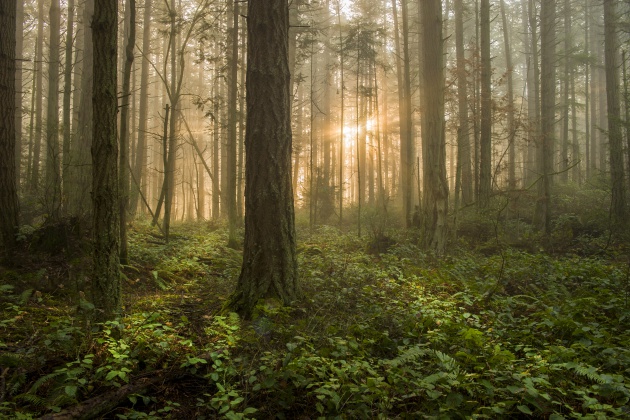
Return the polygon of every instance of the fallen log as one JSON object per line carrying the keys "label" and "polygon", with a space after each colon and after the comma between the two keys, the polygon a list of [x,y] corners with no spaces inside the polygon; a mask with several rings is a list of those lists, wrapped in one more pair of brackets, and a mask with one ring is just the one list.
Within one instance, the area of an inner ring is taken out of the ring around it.
{"label": "fallen log", "polygon": [[142,393],[153,385],[171,380],[183,374],[182,370],[177,369],[175,370],[163,370],[152,372],[150,377],[145,376],[135,379],[130,383],[121,387],[100,395],[96,396],[58,413],[47,414],[40,418],[40,420],[88,420],[96,418],[101,415],[114,409],[123,403],[132,394]]}

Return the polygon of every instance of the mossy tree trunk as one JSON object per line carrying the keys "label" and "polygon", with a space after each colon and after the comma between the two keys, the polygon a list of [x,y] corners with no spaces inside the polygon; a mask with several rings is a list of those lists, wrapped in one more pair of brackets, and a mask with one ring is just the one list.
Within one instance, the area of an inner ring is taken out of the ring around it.
{"label": "mossy tree trunk", "polygon": [[292,150],[290,84],[290,76],[288,64],[288,35],[289,19],[288,2],[284,0],[248,0],[248,22],[247,97],[247,130],[246,134],[245,239],[242,269],[236,289],[226,307],[248,318],[260,298],[275,297],[288,305],[297,298],[298,288],[293,194],[291,178],[291,154]]}

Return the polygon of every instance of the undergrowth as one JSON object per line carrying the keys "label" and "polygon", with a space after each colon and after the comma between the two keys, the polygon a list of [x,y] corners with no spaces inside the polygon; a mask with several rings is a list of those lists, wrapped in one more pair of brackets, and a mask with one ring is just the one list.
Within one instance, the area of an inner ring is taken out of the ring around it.
{"label": "undergrowth", "polygon": [[496,255],[483,255],[464,249],[442,259],[424,253],[406,238],[392,238],[386,253],[369,255],[369,242],[324,226],[311,235],[301,231],[298,252],[303,298],[288,308],[269,300],[260,303],[251,322],[242,322],[236,314],[219,315],[219,308],[232,289],[240,267],[240,253],[226,247],[226,232],[181,225],[168,245],[150,234],[150,227],[139,224],[130,234],[131,265],[125,268],[125,313],[121,319],[96,330],[89,322],[91,306],[88,292],[42,292],[34,287],[21,290],[8,283],[0,287],[0,418],[32,418],[64,409],[148,377],[164,375],[165,381],[129,396],[105,418],[137,419],[142,418],[384,418],[627,418],[630,414],[630,276],[627,265],[598,257],[552,256],[506,248]]}

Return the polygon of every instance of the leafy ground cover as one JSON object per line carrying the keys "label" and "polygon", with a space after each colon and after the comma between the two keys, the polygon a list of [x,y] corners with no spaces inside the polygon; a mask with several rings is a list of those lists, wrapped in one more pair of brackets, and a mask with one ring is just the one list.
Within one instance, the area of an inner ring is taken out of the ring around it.
{"label": "leafy ground cover", "polygon": [[90,323],[89,281],[85,274],[85,261],[78,257],[62,265],[49,262],[29,271],[0,271],[0,418],[27,419],[70,409],[85,401],[97,401],[117,391],[130,391],[99,416],[124,419],[159,418],[301,419],[320,418],[629,418],[630,414],[630,276],[628,263],[618,256],[552,255],[508,249],[489,255],[461,249],[442,259],[423,253],[408,237],[393,235],[384,254],[370,254],[370,242],[325,226],[310,234],[300,231],[299,260],[304,298],[291,307],[282,307],[272,300],[261,303],[252,322],[243,322],[234,314],[222,314],[221,308],[240,269],[240,253],[226,247],[226,231],[199,226],[180,226],[168,245],[151,235],[148,226],[137,225],[130,235],[131,266],[125,267],[125,317],[96,330]]}

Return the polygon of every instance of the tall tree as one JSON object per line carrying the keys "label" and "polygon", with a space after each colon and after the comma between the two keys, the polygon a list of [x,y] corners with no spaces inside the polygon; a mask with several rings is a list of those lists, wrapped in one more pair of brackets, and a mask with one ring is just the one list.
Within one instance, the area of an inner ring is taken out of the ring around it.
{"label": "tall tree", "polygon": [[96,309],[96,321],[104,321],[114,319],[121,313],[121,280],[119,268],[119,214],[117,116],[117,34],[118,0],[96,0],[92,23],[94,62],[93,69],[93,125],[92,170],[93,233],[94,237],[93,254],[93,299]]}
{"label": "tall tree", "polygon": [[130,179],[129,174],[129,160],[128,156],[129,146],[130,114],[130,104],[132,100],[131,93],[131,74],[134,58],[134,52],[136,32],[136,7],[135,0],[127,0],[126,7],[126,14],[128,18],[128,37],[125,49],[125,58],[123,74],[122,99],[120,116],[119,163],[120,223],[120,259],[122,264],[128,264],[127,233],[127,228],[126,224],[129,205],[129,183]]}
{"label": "tall tree", "polygon": [[16,140],[15,100],[16,86],[16,0],[5,0],[0,3],[0,209],[0,234],[5,247],[10,251],[15,247],[18,222],[18,203],[15,154]]}
{"label": "tall tree", "polygon": [[44,17],[44,0],[38,0],[38,11],[36,49],[35,64],[36,71],[35,80],[35,102],[34,106],[35,120],[35,135],[33,139],[31,163],[31,173],[28,175],[30,180],[29,184],[29,188],[32,192],[39,190],[40,174],[40,159],[41,153],[42,131],[43,87],[43,63]]}
{"label": "tall tree", "polygon": [[548,234],[551,226],[550,222],[551,196],[550,191],[552,168],[555,121],[555,105],[556,83],[555,79],[556,47],[555,23],[556,15],[556,3],[551,1],[543,1],[541,7],[541,138],[539,148],[539,172],[541,176],[539,182],[536,214],[538,226]]}
{"label": "tall tree", "polygon": [[458,149],[457,160],[458,163],[456,181],[456,208],[459,197],[459,190],[461,189],[463,206],[471,203],[473,199],[472,176],[471,163],[468,109],[468,89],[464,43],[464,32],[463,17],[464,11],[463,0],[455,0],[455,36],[457,68],[458,106],[459,124],[457,134],[457,145]]}
{"label": "tall tree", "polygon": [[228,217],[228,246],[233,247],[237,247],[236,227],[237,223],[236,192],[237,134],[237,125],[238,113],[237,109],[238,77],[238,56],[239,10],[237,0],[229,2],[233,20],[231,29],[228,35],[229,39],[230,49],[228,64],[229,69],[228,80],[228,128],[227,151],[227,190],[223,190],[226,197]]}
{"label": "tall tree", "polygon": [[67,212],[67,196],[72,187],[70,177],[70,155],[71,141],[72,119],[71,101],[72,91],[72,79],[73,67],[72,63],[73,53],[75,4],[74,0],[68,0],[68,14],[66,31],[64,75],[64,87],[62,103],[63,115],[62,165],[62,171],[63,193],[62,204],[64,212]]}
{"label": "tall tree", "polygon": [[93,129],[93,111],[92,102],[94,81],[93,77],[94,65],[93,34],[93,19],[95,0],[85,0],[83,7],[83,41],[81,83],[81,92],[78,116],[78,126],[76,132],[76,140],[74,150],[77,156],[73,158],[73,163],[77,164],[73,178],[75,182],[74,190],[69,196],[69,205],[71,214],[82,216],[87,216],[91,210],[90,190],[92,185],[92,162],[89,153],[92,147]]}
{"label": "tall tree", "polygon": [[147,129],[149,93],[149,73],[151,37],[151,22],[152,0],[145,0],[144,5],[143,24],[142,53],[142,57],[140,86],[138,135],[136,147],[135,162],[133,168],[133,176],[136,182],[132,192],[129,207],[132,213],[136,210],[140,193],[146,196],[147,190],[146,186],[147,146]]}
{"label": "tall tree", "polygon": [[608,116],[608,132],[610,152],[610,158],[612,201],[611,211],[614,222],[619,225],[627,223],[626,216],[627,212],[624,182],[624,166],[619,91],[618,50],[616,0],[604,0],[605,61],[606,85]]}
{"label": "tall tree", "polygon": [[47,119],[46,164],[45,194],[47,211],[50,219],[55,220],[59,219],[61,207],[61,178],[59,138],[59,79],[60,57],[59,49],[60,47],[60,23],[61,17],[59,0],[51,0],[50,13],[50,33],[49,42],[50,50],[49,54],[48,81]]}
{"label": "tall tree", "polygon": [[285,304],[290,304],[298,296],[298,286],[293,195],[291,179],[291,153],[292,145],[291,124],[290,75],[288,65],[288,35],[289,19],[288,2],[284,0],[248,0],[248,49],[246,86],[247,90],[247,129],[245,141],[246,151],[246,180],[245,239],[242,269],[236,289],[226,306],[249,318],[259,298],[276,297]]}
{"label": "tall tree", "polygon": [[491,147],[492,113],[491,80],[492,71],[491,66],[490,41],[490,0],[481,0],[480,9],[480,43],[481,65],[481,120],[480,147],[479,203],[483,206],[487,205],[490,197],[492,186],[492,160]]}
{"label": "tall tree", "polygon": [[423,225],[424,241],[426,246],[440,254],[445,251],[447,235],[448,192],[448,183],[446,177],[446,153],[444,125],[444,76],[443,53],[442,20],[442,9],[440,0],[425,0],[420,3],[422,7],[423,42],[424,110],[422,129],[423,145],[424,205]]}
{"label": "tall tree", "polygon": [[403,117],[401,120],[401,167],[400,171],[401,175],[401,189],[403,204],[403,214],[407,228],[413,224],[413,198],[415,155],[415,151],[413,133],[412,108],[411,101],[411,72],[410,67],[411,61],[411,57],[409,49],[409,21],[407,0],[401,0],[402,18],[403,74],[403,86],[398,87],[403,89]]}
{"label": "tall tree", "polygon": [[516,131],[514,99],[513,65],[509,32],[509,27],[506,14],[506,9],[504,0],[500,0],[500,5],[502,20],[506,64],[507,84],[507,93],[508,107],[507,111],[508,127],[508,184],[511,191],[516,188],[516,150],[515,144],[516,138]]}
{"label": "tall tree", "polygon": [[20,177],[22,154],[22,119],[23,113],[22,109],[23,105],[23,94],[22,87],[23,81],[22,62],[24,34],[24,2],[20,0],[17,3],[16,28],[16,82],[15,103],[16,111],[15,116],[16,144],[15,148],[16,168],[16,177],[18,189],[20,185]]}

